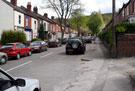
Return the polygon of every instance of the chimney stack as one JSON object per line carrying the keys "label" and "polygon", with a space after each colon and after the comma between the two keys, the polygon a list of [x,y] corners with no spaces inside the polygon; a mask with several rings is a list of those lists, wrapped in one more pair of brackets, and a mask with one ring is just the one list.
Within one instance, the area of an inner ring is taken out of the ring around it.
{"label": "chimney stack", "polygon": [[17,6],[17,0],[11,0],[11,4],[15,6]]}
{"label": "chimney stack", "polygon": [[33,8],[34,13],[38,14],[38,8],[36,7]]}
{"label": "chimney stack", "polygon": [[51,19],[54,20],[54,16],[52,16]]}
{"label": "chimney stack", "polygon": [[31,2],[28,2],[27,7],[27,11],[31,13]]}
{"label": "chimney stack", "polygon": [[45,18],[48,18],[48,14],[46,12],[44,15]]}

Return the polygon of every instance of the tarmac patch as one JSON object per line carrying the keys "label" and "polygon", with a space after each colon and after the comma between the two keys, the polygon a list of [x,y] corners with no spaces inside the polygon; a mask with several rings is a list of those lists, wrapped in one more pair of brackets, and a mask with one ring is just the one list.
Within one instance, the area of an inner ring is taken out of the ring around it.
{"label": "tarmac patch", "polygon": [[84,58],[81,58],[81,61],[92,61],[92,60]]}

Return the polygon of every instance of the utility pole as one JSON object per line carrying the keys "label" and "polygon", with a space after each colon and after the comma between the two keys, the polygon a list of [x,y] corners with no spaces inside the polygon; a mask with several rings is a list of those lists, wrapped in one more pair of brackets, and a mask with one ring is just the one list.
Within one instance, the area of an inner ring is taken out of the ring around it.
{"label": "utility pole", "polygon": [[115,0],[112,0],[112,7],[113,11],[112,9],[113,13],[112,16],[113,24],[112,22],[113,27],[112,34],[113,32],[112,36],[113,34],[113,58],[117,58],[117,54],[116,41],[116,36],[115,23]]}

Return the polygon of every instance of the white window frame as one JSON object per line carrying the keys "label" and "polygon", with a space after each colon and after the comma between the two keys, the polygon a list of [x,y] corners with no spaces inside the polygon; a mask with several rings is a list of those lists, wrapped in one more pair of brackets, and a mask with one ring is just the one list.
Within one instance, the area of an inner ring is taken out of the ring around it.
{"label": "white window frame", "polygon": [[35,20],[34,22],[35,28],[35,30],[37,26],[35,25],[37,24]]}

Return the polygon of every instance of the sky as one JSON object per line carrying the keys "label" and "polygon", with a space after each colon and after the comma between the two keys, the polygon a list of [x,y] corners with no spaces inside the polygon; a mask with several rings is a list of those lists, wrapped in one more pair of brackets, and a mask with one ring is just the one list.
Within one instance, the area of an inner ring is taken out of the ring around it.
{"label": "sky", "polygon": [[[100,9],[101,13],[111,13],[112,11],[112,0],[80,0],[81,4],[82,3],[84,10],[84,15],[90,15],[91,13],[91,12],[95,11],[99,11]],[[18,1],[17,4],[19,6],[23,5],[24,6],[26,7],[27,6],[27,2],[31,2],[32,6],[32,7],[36,6],[38,7],[38,11],[42,16],[45,12],[46,14],[47,12],[49,17],[53,16],[57,16],[55,12],[53,10],[49,9],[41,9],[40,6],[43,5],[44,5],[42,1],[44,0],[16,0]],[[123,3],[127,3],[129,0],[116,0],[116,9],[118,12],[118,9],[122,7]],[[7,0],[9,1],[11,0]]]}

